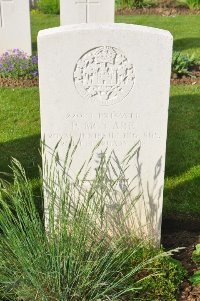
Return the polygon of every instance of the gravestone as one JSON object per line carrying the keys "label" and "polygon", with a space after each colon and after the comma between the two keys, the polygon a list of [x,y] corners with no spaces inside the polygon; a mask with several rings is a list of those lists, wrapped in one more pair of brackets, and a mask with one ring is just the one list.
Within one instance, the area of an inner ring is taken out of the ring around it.
{"label": "gravestone", "polygon": [[84,23],[113,23],[114,21],[115,5],[115,0],[61,0],[60,3],[60,9],[61,25],[75,24]]}
{"label": "gravestone", "polygon": [[30,16],[29,1],[25,0],[0,0],[0,53],[6,52],[6,51],[14,49],[18,49],[22,50],[30,56],[32,51],[31,48],[31,37],[30,20]]}
{"label": "gravestone", "polygon": [[[118,159],[122,160],[128,151],[136,144],[140,144],[135,161],[128,171],[128,176],[135,179],[135,196],[141,195],[137,205],[137,222],[129,222],[129,227],[140,227],[145,234],[159,242],[160,238],[163,196],[165,160],[170,80],[172,48],[172,37],[170,33],[163,30],[134,25],[116,24],[82,24],[67,26],[41,31],[38,38],[40,85],[41,113],[42,139],[45,138],[45,143],[52,151],[60,140],[58,151],[60,160],[64,160],[71,137],[76,141],[80,140],[72,170],[76,174],[84,160],[88,159],[94,146],[103,138],[101,146],[102,150],[106,148],[110,151],[114,150]],[[43,158],[50,160],[51,156],[46,149]]]}

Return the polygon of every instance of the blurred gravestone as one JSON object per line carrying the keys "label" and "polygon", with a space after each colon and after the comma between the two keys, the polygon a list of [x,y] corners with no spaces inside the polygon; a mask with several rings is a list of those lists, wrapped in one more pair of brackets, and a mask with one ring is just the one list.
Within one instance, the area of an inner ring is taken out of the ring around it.
{"label": "blurred gravestone", "polygon": [[[140,235],[144,234],[159,242],[160,236],[162,213],[165,161],[169,95],[172,47],[172,38],[169,32],[162,30],[140,26],[120,24],[101,25],[103,24],[79,24],[41,31],[38,38],[41,108],[41,115],[42,137],[49,148],[53,150],[59,141],[58,151],[60,160],[64,160],[71,137],[76,141],[80,138],[80,142],[72,169],[74,173],[78,171],[84,161],[89,157],[94,146],[103,138],[101,146],[102,153],[106,147],[110,151],[114,150],[118,159],[122,160],[127,152],[136,144],[140,144],[137,156],[130,168],[127,175],[130,179],[134,178],[134,192],[131,198],[140,195],[136,211],[128,222],[128,226],[130,230],[140,229]],[[46,149],[43,159],[51,160],[51,155]]]}
{"label": "blurred gravestone", "polygon": [[61,25],[84,23],[113,23],[114,21],[115,7],[115,1],[113,0],[61,0],[60,3],[60,7]]}
{"label": "blurred gravestone", "polygon": [[22,50],[30,56],[32,52],[31,47],[31,35],[30,18],[30,14],[29,1],[25,0],[0,0],[0,53],[13,49],[18,49]]}
{"label": "blurred gravestone", "polygon": [[37,0],[30,0],[30,7],[35,9],[37,6]]}

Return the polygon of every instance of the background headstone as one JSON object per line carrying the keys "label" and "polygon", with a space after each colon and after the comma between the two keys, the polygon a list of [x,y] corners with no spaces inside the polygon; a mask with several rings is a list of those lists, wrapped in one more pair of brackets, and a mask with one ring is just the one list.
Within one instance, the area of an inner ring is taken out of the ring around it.
{"label": "background headstone", "polygon": [[0,53],[10,50],[14,49],[18,49],[22,50],[30,56],[32,52],[31,47],[31,35],[30,18],[30,14],[29,1],[25,0],[0,0]]}
{"label": "background headstone", "polygon": [[61,25],[73,24],[86,23],[114,23],[115,5],[115,0],[61,0],[60,3],[60,11]]}
{"label": "background headstone", "polygon": [[[88,159],[94,146],[103,138],[101,149],[114,150],[119,160],[123,159],[125,155],[135,144],[140,143],[140,148],[137,157],[128,172],[128,176],[135,179],[135,196],[141,195],[137,205],[137,220],[141,229],[150,237],[154,237],[158,242],[160,237],[163,197],[166,143],[172,48],[172,35],[167,31],[140,26],[120,24],[105,25],[99,24],[82,24],[40,31],[38,40],[40,81],[41,115],[42,137],[48,147],[53,150],[60,139],[58,150],[59,156],[63,161],[71,138],[77,141],[80,137],[80,142],[72,168],[74,174],[78,171],[84,161]],[[135,222],[129,222],[129,228],[135,227]],[[46,150],[45,157],[50,156]]]}
{"label": "background headstone", "polygon": [[35,9],[37,6],[37,0],[30,0],[30,7]]}

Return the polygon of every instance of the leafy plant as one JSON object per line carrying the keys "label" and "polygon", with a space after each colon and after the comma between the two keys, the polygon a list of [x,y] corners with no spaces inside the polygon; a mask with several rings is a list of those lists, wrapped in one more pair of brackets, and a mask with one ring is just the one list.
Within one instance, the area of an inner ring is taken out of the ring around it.
{"label": "leafy plant", "polygon": [[165,300],[176,301],[177,288],[178,288],[183,280],[183,278],[187,275],[186,271],[182,266],[180,262],[170,257],[167,257],[161,261],[157,260],[152,268],[157,267],[161,272],[162,270],[162,274],[155,276],[152,281],[152,279],[146,279],[143,284],[143,289],[141,293],[142,300],[151,300],[156,301]]}
{"label": "leafy plant", "polygon": [[200,262],[200,244],[197,244],[196,247],[195,251],[193,252],[192,259],[196,262]]}
{"label": "leafy plant", "polygon": [[133,1],[131,0],[116,0],[116,6],[121,8],[126,7],[130,8],[133,7]]}
{"label": "leafy plant", "polygon": [[144,1],[145,0],[117,0],[116,2],[116,6],[120,8],[134,8],[132,7],[141,8],[147,5],[146,4]]}
{"label": "leafy plant", "polygon": [[44,13],[47,14],[59,14],[60,10],[60,4],[59,0],[38,0],[38,1],[37,5],[39,10]]}
{"label": "leafy plant", "polygon": [[[112,301],[134,300],[141,296],[141,300],[146,300],[148,290],[154,292],[153,299],[159,298],[155,289],[158,280],[166,284],[170,283],[165,281],[166,275],[176,284],[173,288],[169,286],[161,288],[164,295],[171,293],[172,297],[175,293],[175,286],[180,283],[179,272],[175,265],[171,268],[170,259],[165,258],[168,254],[158,251],[149,245],[139,240],[130,232],[126,235],[125,228],[127,215],[124,207],[130,199],[130,194],[124,181],[123,171],[120,167],[120,176],[114,180],[110,177],[111,157],[100,156],[100,162],[96,170],[96,175],[92,181],[86,181],[89,171],[83,174],[84,166],[73,181],[70,175],[70,171],[76,147],[70,145],[67,154],[64,167],[61,167],[59,158],[55,152],[55,160],[50,167],[45,164],[44,173],[49,176],[44,183],[45,195],[45,207],[46,229],[35,204],[35,197],[30,183],[26,177],[25,171],[17,161],[13,159],[12,163],[13,175],[13,184],[1,180],[0,199],[0,298],[5,298],[11,301],[17,300],[60,301],[64,300],[73,301],[95,301],[99,300]],[[115,189],[121,187],[123,182],[121,198]],[[54,173],[55,163],[56,170],[61,172]]]}
{"label": "leafy plant", "polygon": [[172,73],[173,77],[181,77],[184,75],[189,76],[193,76],[191,71],[195,64],[195,60],[194,56],[187,56],[180,53],[182,52],[175,52],[173,53],[172,66]]}
{"label": "leafy plant", "polygon": [[189,9],[193,10],[200,9],[200,0],[186,0],[185,4],[186,2],[186,4],[189,8]]}
{"label": "leafy plant", "polygon": [[[200,285],[200,268],[198,271],[197,270],[191,278],[190,276],[190,279],[194,286],[195,285]],[[196,247],[195,251],[193,253],[192,258],[195,262],[200,263],[200,244],[197,244]]]}
{"label": "leafy plant", "polygon": [[40,15],[41,13],[41,11],[39,9],[35,8],[36,9],[31,9],[31,14],[34,15]]}
{"label": "leafy plant", "polygon": [[30,79],[37,78],[38,76],[38,61],[37,56],[31,56],[31,57],[27,55],[22,51],[19,50],[19,49],[15,49],[10,52],[6,52],[0,56],[0,77],[5,78],[17,78],[15,79],[22,78],[26,78]]}

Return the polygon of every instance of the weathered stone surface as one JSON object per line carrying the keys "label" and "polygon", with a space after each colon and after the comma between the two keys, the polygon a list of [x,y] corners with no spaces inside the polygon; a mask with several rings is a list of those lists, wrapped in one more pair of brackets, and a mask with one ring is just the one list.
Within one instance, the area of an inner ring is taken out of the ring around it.
{"label": "weathered stone surface", "polygon": [[41,108],[42,138],[46,137],[45,142],[52,150],[61,139],[58,149],[60,159],[64,159],[71,136],[76,142],[80,137],[80,142],[72,168],[75,174],[85,159],[89,157],[94,146],[103,138],[101,146],[102,151],[107,147],[109,151],[114,150],[118,158],[122,160],[127,152],[136,144],[140,145],[136,156],[127,172],[127,177],[134,178],[134,190],[133,197],[141,194],[137,207],[136,222],[132,220],[128,223],[130,228],[134,228],[137,223],[141,231],[147,233],[148,237],[154,237],[159,242],[160,236],[163,196],[168,111],[172,46],[172,37],[170,33],[162,30],[139,26],[120,24],[105,25],[89,24],[82,24],[41,31],[38,37]]}
{"label": "weathered stone surface", "polygon": [[19,49],[30,55],[32,51],[31,48],[31,39],[30,18],[29,1],[25,0],[0,0],[0,53],[2,53],[12,49]]}

